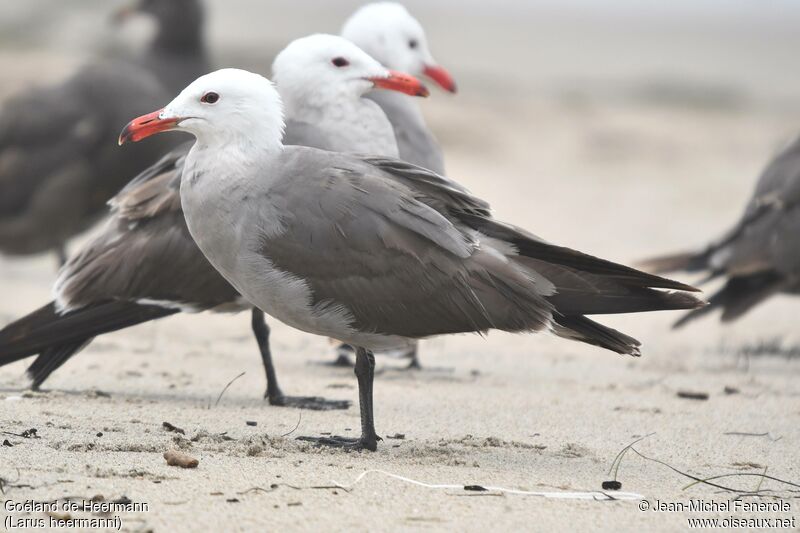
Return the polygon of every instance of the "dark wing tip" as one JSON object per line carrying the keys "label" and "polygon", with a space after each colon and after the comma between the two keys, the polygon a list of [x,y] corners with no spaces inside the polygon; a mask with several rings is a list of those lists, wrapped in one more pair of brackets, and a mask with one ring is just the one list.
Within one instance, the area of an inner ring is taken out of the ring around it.
{"label": "dark wing tip", "polygon": [[[659,282],[664,284],[663,288],[667,288],[676,290],[689,292],[698,293],[702,292],[702,290],[696,287],[677,281],[668,278],[658,277],[661,281]],[[705,301],[697,299],[700,303]]]}

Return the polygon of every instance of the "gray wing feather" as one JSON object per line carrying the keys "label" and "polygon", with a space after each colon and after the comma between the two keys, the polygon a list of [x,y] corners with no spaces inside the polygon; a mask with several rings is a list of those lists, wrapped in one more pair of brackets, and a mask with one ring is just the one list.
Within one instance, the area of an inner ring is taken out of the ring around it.
{"label": "gray wing feather", "polygon": [[391,158],[368,156],[361,156],[363,160],[385,172],[389,178],[404,184],[413,190],[421,192],[420,199],[429,203],[433,202],[436,209],[445,210],[450,213],[462,212],[485,216],[491,216],[491,208],[487,202],[473,195],[464,187],[456,182],[425,168],[406,162]]}
{"label": "gray wing feather", "polygon": [[111,200],[112,213],[103,231],[73,256],[61,270],[57,284],[60,305],[75,308],[112,300],[149,300],[167,302],[196,309],[210,309],[233,304],[241,297],[208,262],[189,234],[182,211],[179,186],[188,145],[173,151],[133,181]]}
{"label": "gray wing feather", "polygon": [[168,153],[154,164],[128,183],[123,189],[108,202],[112,212],[117,216],[129,220],[154,217],[165,211],[181,211],[180,200],[180,183],[186,156],[190,150],[193,143],[190,142],[180,146]]}
{"label": "gray wing feather", "polygon": [[497,328],[511,331],[538,330],[549,324],[551,306],[541,295],[537,286],[524,270],[496,255],[477,247],[469,231],[460,228],[447,212],[435,210],[436,201],[402,183],[376,166],[342,155],[320,159],[320,153],[287,151],[289,159],[280,166],[303,179],[283,179],[270,189],[270,195],[287,207],[288,214],[282,219],[285,231],[277,236],[264,236],[261,253],[277,267],[307,280],[312,290],[315,305],[342,305],[351,312],[353,325],[360,331],[414,337]]}

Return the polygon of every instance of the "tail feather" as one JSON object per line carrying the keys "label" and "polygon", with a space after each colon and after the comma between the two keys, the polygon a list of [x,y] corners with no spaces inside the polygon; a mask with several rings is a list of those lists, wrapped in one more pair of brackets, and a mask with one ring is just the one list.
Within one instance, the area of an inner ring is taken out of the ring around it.
{"label": "tail feather", "polygon": [[53,302],[6,326],[0,333],[0,366],[52,349],[63,349],[68,345],[79,345],[79,349],[94,337],[106,333],[173,314],[180,310],[151,305],[144,305],[123,301],[111,301],[73,311],[61,315],[57,313]]}
{"label": "tail feather", "polygon": [[779,274],[771,271],[744,276],[730,278],[722,288],[709,298],[708,303],[706,307],[689,312],[676,322],[672,327],[677,329],[698,318],[716,309],[722,309],[722,322],[729,322],[738,319],[759,303],[784,289],[787,281]]}
{"label": "tail feather", "polygon": [[610,350],[620,354],[625,354],[637,357],[641,356],[640,347],[641,343],[636,339],[580,315],[554,315],[555,325],[554,330],[557,336],[582,342]]}
{"label": "tail feather", "polygon": [[560,312],[568,314],[576,313],[592,315],[603,314],[616,314],[635,313],[655,311],[681,310],[702,308],[707,305],[705,301],[684,292],[654,290],[638,288],[634,290],[623,290],[605,293],[601,292],[577,294],[573,295],[567,290],[560,289],[557,294],[549,298]]}
{"label": "tail feather", "polygon": [[632,286],[616,278],[590,273],[528,257],[517,257],[517,261],[542,275],[555,286],[555,293],[547,298],[562,315],[582,315],[630,313],[662,310],[691,309],[705,305],[705,302],[686,292],[653,289],[648,287]]}
{"label": "tail feather", "polygon": [[74,355],[81,351],[86,346],[93,340],[89,339],[84,342],[77,341],[77,342],[68,343],[43,350],[36,358],[26,371],[26,373],[31,380],[31,389],[38,390],[51,374],[61,366]]}
{"label": "tail feather", "polygon": [[548,261],[578,270],[618,280],[630,286],[670,289],[693,292],[699,292],[699,289],[683,283],[643,272],[626,266],[602,259],[567,248],[534,241],[526,241],[526,242],[512,243],[517,245],[522,255]]}
{"label": "tail feather", "polygon": [[621,288],[615,291],[577,292],[569,289],[559,288],[556,294],[548,298],[555,306],[558,311],[569,315],[574,314],[589,314],[587,315],[637,313],[655,311],[680,310],[702,308],[707,303],[691,294],[673,291],[663,291],[643,288],[631,289]]}
{"label": "tail feather", "polygon": [[686,284],[637,270],[633,268],[606,260],[568,248],[547,243],[519,228],[479,215],[460,213],[459,218],[474,229],[489,237],[499,239],[514,246],[522,256],[614,280],[628,287],[639,287],[669,289],[699,293],[699,289]]}

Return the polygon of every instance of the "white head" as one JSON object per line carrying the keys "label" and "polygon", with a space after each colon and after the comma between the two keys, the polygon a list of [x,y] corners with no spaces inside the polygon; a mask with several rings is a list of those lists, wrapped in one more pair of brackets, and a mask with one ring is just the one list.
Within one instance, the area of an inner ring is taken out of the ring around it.
{"label": "white head", "polygon": [[417,96],[427,96],[427,90],[417,78],[387,69],[351,42],[341,37],[323,34],[317,34],[292,41],[276,58],[272,66],[274,80],[283,100],[287,115],[292,118],[300,108],[328,109],[349,101],[357,101],[362,95],[376,87],[394,90]]}
{"label": "white head", "polygon": [[355,44],[388,68],[405,72],[417,76],[426,75],[450,92],[456,92],[456,87],[452,78],[446,70],[437,64],[429,50],[426,35],[420,23],[400,4],[392,2],[379,2],[366,5],[358,9],[344,24],[341,35]]}
{"label": "white head", "polygon": [[282,103],[277,91],[269,80],[260,75],[237,69],[222,69],[200,77],[183,90],[175,99],[162,109],[133,120],[123,130],[120,136],[120,144],[129,141],[137,141],[159,132],[171,130],[185,131],[194,135],[200,144],[218,147],[235,143],[241,147],[250,146],[268,148],[281,146],[284,126]]}

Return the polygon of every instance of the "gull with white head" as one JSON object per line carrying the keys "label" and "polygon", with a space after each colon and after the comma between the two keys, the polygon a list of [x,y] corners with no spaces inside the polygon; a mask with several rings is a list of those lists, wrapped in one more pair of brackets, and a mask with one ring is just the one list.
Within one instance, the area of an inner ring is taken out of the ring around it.
{"label": "gull with white head", "polygon": [[456,93],[456,84],[448,71],[438,64],[430,51],[426,34],[421,24],[408,11],[403,5],[393,2],[377,2],[364,5],[351,15],[342,28],[341,35],[356,44],[369,55],[388,67],[419,76],[427,76],[447,91]]}
{"label": "gull with white head", "polygon": [[[315,397],[285,396],[279,387],[269,347],[269,330],[262,311],[251,306],[207,261],[187,232],[179,195],[180,179],[191,143],[162,158],[122,190],[112,201],[112,214],[102,231],[69,260],[60,273],[54,291],[57,300],[6,327],[0,334],[0,366],[38,353],[38,357],[27,371],[36,389],[50,374],[98,335],[183,311],[193,312],[207,310],[225,312],[252,309],[252,327],[263,360],[267,381],[266,397],[273,404],[316,409],[345,408],[349,402],[329,401]],[[279,90],[291,104],[287,114],[286,141],[320,148],[392,156],[398,154],[391,126],[377,105],[361,96],[376,88],[423,95],[428,91],[414,77],[387,70],[343,37],[316,35],[294,41],[280,54],[273,67]],[[236,80],[224,95],[205,94],[203,105],[224,107],[235,102]],[[264,102],[231,106],[231,112],[246,121],[261,105],[269,105],[268,97]],[[192,120],[199,129],[212,126],[199,116]],[[147,132],[148,124],[141,120],[141,135]],[[250,123],[251,131],[260,131],[258,123]],[[255,146],[260,141],[254,135],[249,142]],[[280,135],[279,123],[270,133]]]}
{"label": "gull with white head", "polygon": [[375,450],[379,439],[374,428],[372,393],[375,350],[392,349],[432,335],[488,331],[531,332],[551,329],[558,335],[633,356],[640,356],[638,340],[589,319],[584,315],[695,308],[703,303],[686,292],[697,289],[546,242],[525,231],[495,220],[484,202],[453,181],[395,159],[354,155],[282,144],[283,112],[279,95],[269,80],[248,72],[228,68],[199,78],[162,110],[131,122],[121,134],[121,143],[167,130],[186,131],[197,138],[187,158],[181,184],[181,200],[190,233],[209,262],[250,302],[272,316],[300,330],[343,340],[357,347],[355,371],[358,378],[362,433],[358,440],[341,437],[312,439],[323,444]]}
{"label": "gull with white head", "polygon": [[[352,14],[342,28],[341,35],[354,43],[386,67],[402,71],[418,77],[427,76],[448,92],[456,93],[456,84],[448,71],[438,64],[430,52],[426,35],[420,23],[400,4],[393,2],[378,2],[365,5]],[[393,125],[401,159],[441,174],[445,174],[444,159],[438,142],[427,126],[417,102],[400,94],[391,95],[373,93],[369,97],[379,104]]]}
{"label": "gull with white head", "polygon": [[336,151],[356,151],[367,154],[397,157],[398,151],[392,126],[381,108],[371,100],[362,97],[377,88],[413,96],[428,96],[427,88],[415,78],[397,71],[390,71],[349,41],[334,35],[317,34],[292,41],[275,59],[273,65],[273,78],[283,101],[288,126],[284,143],[316,147]]}

